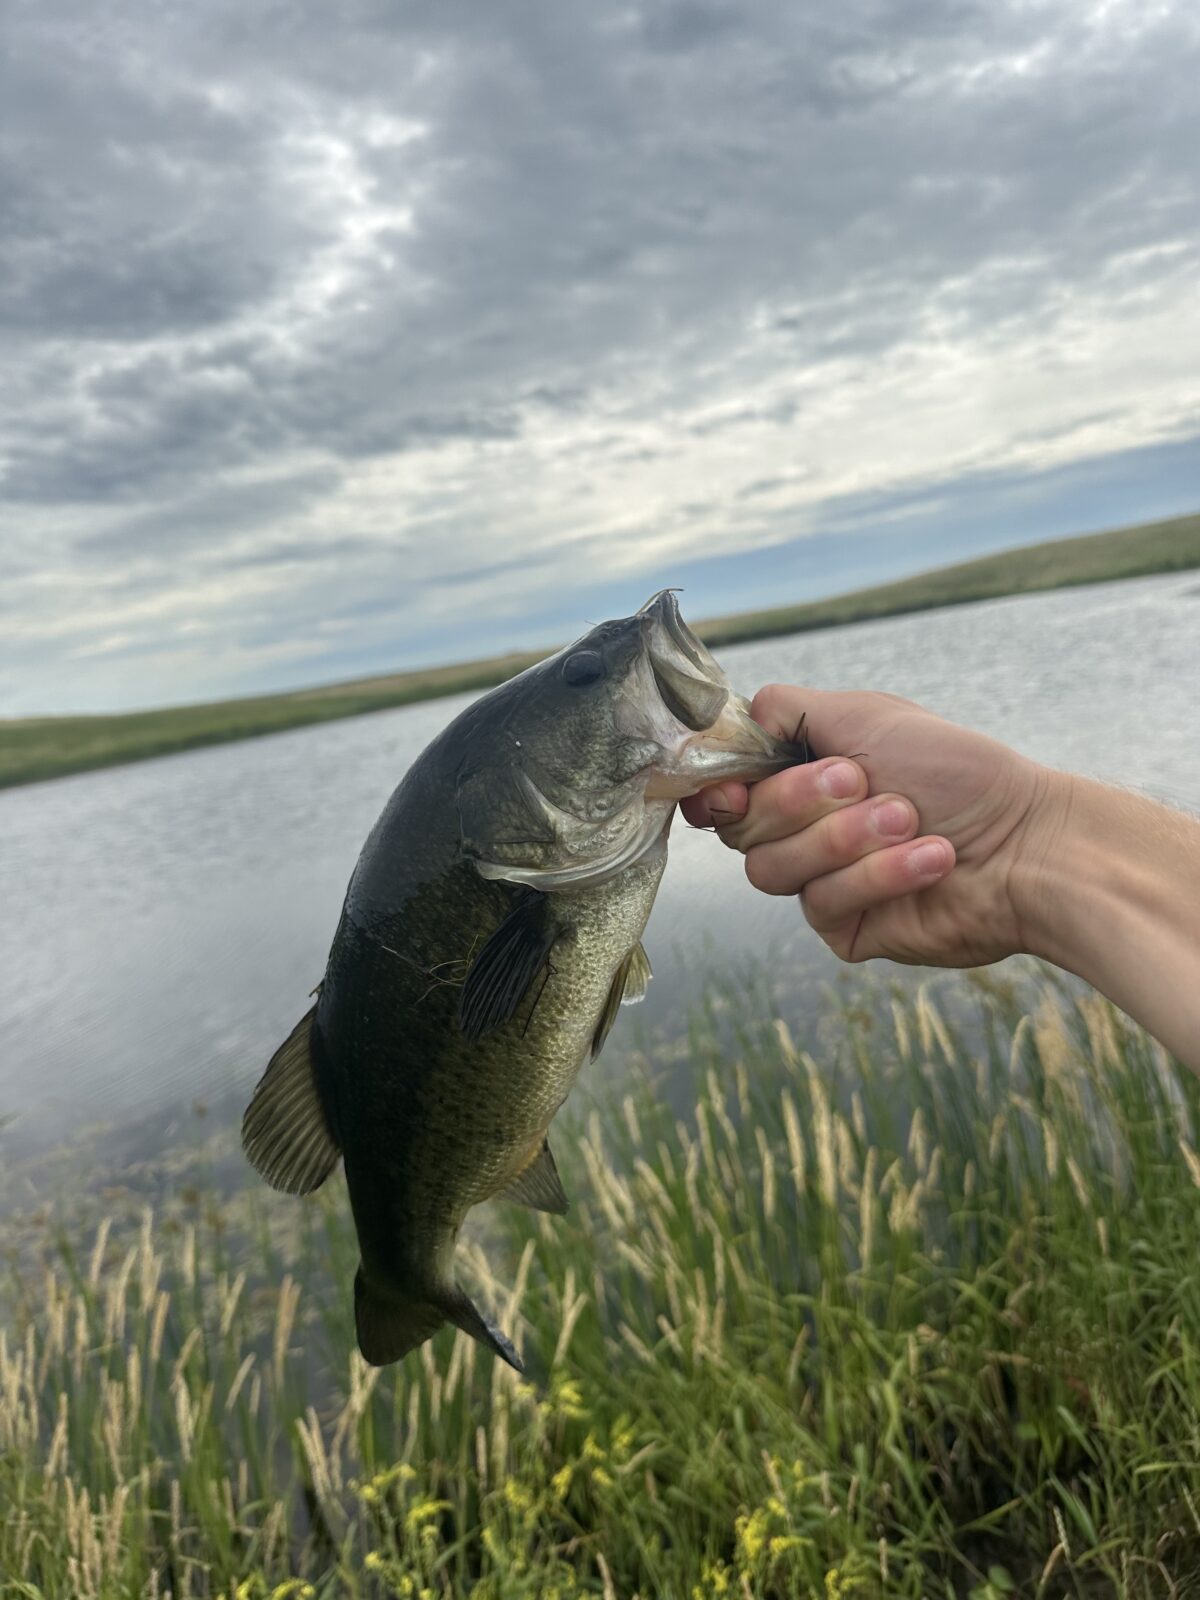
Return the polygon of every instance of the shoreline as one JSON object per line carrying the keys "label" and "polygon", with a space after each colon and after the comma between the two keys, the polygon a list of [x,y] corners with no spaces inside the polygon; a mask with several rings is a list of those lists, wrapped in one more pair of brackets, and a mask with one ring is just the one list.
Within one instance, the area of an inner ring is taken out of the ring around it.
{"label": "shoreline", "polygon": [[[371,713],[498,685],[559,648],[555,646],[443,666],[380,675],[268,695],[110,715],[32,717],[0,722],[0,790]],[[995,599],[1200,568],[1200,518],[1198,514],[1012,549],[823,600],[708,619],[694,626],[696,633],[714,648]]]}

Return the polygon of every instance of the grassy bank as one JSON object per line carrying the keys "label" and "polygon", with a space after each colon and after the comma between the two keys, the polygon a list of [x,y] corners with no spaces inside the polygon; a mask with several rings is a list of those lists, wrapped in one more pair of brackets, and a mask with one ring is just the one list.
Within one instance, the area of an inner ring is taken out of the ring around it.
{"label": "grassy bank", "polygon": [[944,606],[1200,567],[1200,518],[1199,514],[1006,551],[827,600],[710,620],[701,630],[708,641],[719,645],[934,609]]}
{"label": "grassy bank", "polygon": [[[526,1384],[460,1335],[444,1334],[401,1366],[374,1373],[353,1354],[349,1289],[355,1257],[341,1185],[304,1203],[254,1189],[228,1197],[200,1182],[152,1216],[110,1193],[111,1220],[33,1219],[13,1242],[0,1352],[0,1592],[52,1600],[155,1596],[292,1597],[658,1598],[1128,1596],[1193,1595],[1200,1566],[1200,1086],[1100,1001],[1039,999],[1027,1015],[997,988],[981,990],[972,1051],[927,997],[877,1010],[854,996],[827,1059],[801,1053],[765,1006],[745,997],[692,1027],[695,1111],[677,1123],[649,1082],[556,1144],[574,1209],[562,1220],[495,1205],[489,1249],[468,1252],[472,1283],[524,1352],[533,1381]],[[734,1053],[719,1037],[735,1017]]]}
{"label": "grassy bank", "polygon": [[[112,716],[80,716],[0,721],[0,787],[28,782],[370,712],[429,698],[493,686],[544,656],[545,649],[458,665],[400,673],[291,693]],[[709,620],[697,629],[714,646],[984,599],[1200,566],[1200,514],[1002,553],[828,600]]]}

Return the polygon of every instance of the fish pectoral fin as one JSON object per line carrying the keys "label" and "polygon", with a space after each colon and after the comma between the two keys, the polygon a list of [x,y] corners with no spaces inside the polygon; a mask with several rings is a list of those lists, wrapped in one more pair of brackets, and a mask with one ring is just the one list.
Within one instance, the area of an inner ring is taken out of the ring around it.
{"label": "fish pectoral fin", "polygon": [[498,1192],[497,1197],[515,1201],[533,1209],[556,1215],[566,1215],[569,1206],[548,1141],[544,1138],[537,1155],[517,1176]]}
{"label": "fish pectoral fin", "polygon": [[520,1357],[509,1339],[487,1318],[482,1314],[460,1287],[456,1286],[444,1301],[445,1313],[449,1320],[504,1360],[520,1374],[524,1375],[525,1369]]}
{"label": "fish pectoral fin", "polygon": [[335,1166],[341,1152],[321,1098],[314,1052],[316,1006],[305,1015],[274,1054],[256,1088],[243,1119],[242,1142],[246,1157],[270,1186],[289,1194],[307,1194],[320,1186]]}
{"label": "fish pectoral fin", "polygon": [[354,1296],[356,1331],[360,1352],[369,1364],[379,1367],[396,1361],[431,1337],[448,1320],[441,1307],[429,1301],[390,1296],[377,1291],[368,1282],[360,1265],[355,1277]]}
{"label": "fish pectoral fin", "polygon": [[468,1040],[477,1040],[512,1018],[526,993],[548,960],[559,931],[549,911],[546,896],[537,891],[523,890],[514,906],[482,948],[468,972],[460,994],[458,1013],[459,1029]]}
{"label": "fish pectoral fin", "polygon": [[621,1003],[632,1004],[644,998],[651,975],[650,963],[640,942],[625,957],[615,974],[594,1032],[591,1051],[592,1061],[598,1056],[616,1019]]}

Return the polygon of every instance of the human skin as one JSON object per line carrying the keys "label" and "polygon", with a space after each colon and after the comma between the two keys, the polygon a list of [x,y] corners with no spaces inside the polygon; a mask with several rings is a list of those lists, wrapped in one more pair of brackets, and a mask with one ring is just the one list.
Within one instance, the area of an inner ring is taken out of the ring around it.
{"label": "human skin", "polygon": [[725,844],[744,853],[748,880],[765,894],[799,895],[806,918],[831,949],[848,963],[883,957],[905,963],[957,967],[984,965],[1022,951],[1047,960],[1085,979],[1142,1024],[1182,1061],[1200,1074],[1200,822],[1143,797],[1040,765],[993,739],[946,721],[912,702],[879,692],[833,692],[770,684],[753,700],[752,715],[769,731],[790,739],[804,716],[806,737],[821,759],[747,786],[728,782],[682,803],[689,823],[714,827]]}

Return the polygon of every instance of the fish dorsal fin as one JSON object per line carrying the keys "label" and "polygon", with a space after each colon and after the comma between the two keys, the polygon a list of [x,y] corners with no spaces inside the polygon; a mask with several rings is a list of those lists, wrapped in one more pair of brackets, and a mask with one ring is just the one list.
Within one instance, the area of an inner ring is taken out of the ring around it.
{"label": "fish dorsal fin", "polygon": [[544,1137],[536,1156],[517,1176],[498,1192],[498,1197],[511,1200],[550,1214],[563,1215],[567,1213],[569,1206],[548,1141]]}
{"label": "fish dorsal fin", "polygon": [[546,896],[536,891],[523,890],[514,906],[482,948],[466,976],[459,999],[458,1016],[460,1030],[468,1040],[477,1040],[510,1019],[548,958],[558,933],[546,903]]}
{"label": "fish dorsal fin", "polygon": [[336,1165],[340,1152],[321,1099],[313,1053],[316,1006],[305,1015],[271,1057],[243,1118],[242,1142],[247,1158],[269,1185],[292,1195],[308,1193],[319,1187]]}
{"label": "fish dorsal fin", "polygon": [[612,1027],[622,1003],[635,1003],[644,998],[651,975],[650,963],[640,942],[625,957],[615,974],[594,1032],[590,1059],[596,1060]]}

